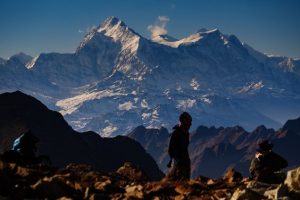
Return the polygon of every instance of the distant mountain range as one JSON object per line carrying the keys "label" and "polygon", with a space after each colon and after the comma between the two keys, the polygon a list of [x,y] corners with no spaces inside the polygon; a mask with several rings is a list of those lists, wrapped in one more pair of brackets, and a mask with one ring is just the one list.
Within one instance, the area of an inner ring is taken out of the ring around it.
{"label": "distant mountain range", "polygon": [[[32,97],[20,92],[0,94],[0,153],[10,149],[14,140],[27,130],[31,130],[39,139],[38,148],[38,155],[49,155],[54,165],[59,167],[64,166],[70,163],[83,163],[92,165],[101,171],[110,172],[114,171],[124,164],[124,162],[131,162],[142,169],[151,179],[157,180],[163,177],[161,170],[167,172],[166,166],[169,161],[167,150],[169,142],[169,133],[166,128],[154,129],[148,129],[143,126],[139,126],[125,136],[119,136],[112,138],[104,138],[92,131],[80,133],[75,131],[69,126],[60,113],[50,110],[40,102]],[[243,173],[244,177],[248,175],[249,163],[257,147],[257,142],[262,138],[271,140],[274,145],[274,150],[288,160],[290,169],[299,166],[300,162],[300,148],[299,144],[300,138],[300,118],[293,120],[288,120],[283,127],[276,131],[272,129],[268,129],[264,126],[260,126],[251,132],[247,132],[241,126],[229,127],[211,127],[199,126],[196,130],[191,133],[189,150],[192,163],[192,174],[194,178],[202,175],[216,178],[222,176],[228,167],[233,167]]]}
{"label": "distant mountain range", "polygon": [[50,110],[40,102],[34,98],[20,92],[6,93],[0,95],[0,154],[12,148],[13,141],[26,131],[30,130],[39,140],[37,147],[39,155],[45,155],[49,156],[54,166],[61,167],[71,163],[82,163],[89,164],[101,171],[108,172],[112,172],[116,170],[126,162],[130,162],[134,164],[144,171],[152,180],[160,180],[164,175],[159,169],[155,161],[143,148],[139,143],[127,137],[119,136],[112,138],[102,138],[96,133],[91,131],[82,133],[76,132],[69,126],[60,113]]}
{"label": "distant mountain range", "polygon": [[[274,151],[278,153],[288,160],[290,169],[300,165],[300,148],[299,144],[300,138],[300,118],[293,120],[288,120],[283,127],[276,131],[272,129],[268,129],[264,126],[259,126],[253,132],[248,132],[239,126],[231,127],[218,127],[220,128],[200,126],[195,131],[191,133],[189,151],[192,164],[192,176],[197,177],[200,175],[217,178],[221,177],[229,167],[233,167],[244,174],[244,176],[250,176],[248,171],[250,164],[250,162],[254,155],[257,148],[257,143],[262,139],[269,139],[274,145]],[[169,133],[165,128],[157,129],[147,129],[143,126],[139,126],[127,135],[129,137],[139,142],[153,157],[163,171],[167,172],[167,168],[166,166],[170,159],[167,152],[169,141]]]}
{"label": "distant mountain range", "polygon": [[74,53],[63,54],[57,53],[42,53],[34,58],[21,53],[11,57],[7,60],[0,58],[0,92],[20,90],[35,97],[52,109],[60,112],[74,129],[80,131],[87,131],[91,130],[99,133],[103,136],[113,136],[128,133],[139,124],[149,128],[159,128],[163,126],[169,129],[176,123],[179,113],[183,111],[189,111],[193,117],[194,130],[198,125],[213,126],[230,126],[239,125],[250,131],[260,124],[277,129],[288,119],[298,117],[300,113],[300,60],[279,56],[270,56],[259,52],[248,45],[239,41],[236,36],[223,34],[217,29],[212,30],[202,29],[185,38],[179,40],[167,35],[158,36],[152,40],[146,39],[127,26],[124,22],[114,17],[110,17],[102,24],[88,33]]}

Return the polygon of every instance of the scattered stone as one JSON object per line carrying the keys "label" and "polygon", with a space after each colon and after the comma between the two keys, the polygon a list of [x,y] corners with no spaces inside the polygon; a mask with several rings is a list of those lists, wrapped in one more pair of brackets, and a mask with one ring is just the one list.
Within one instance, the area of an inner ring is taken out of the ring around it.
{"label": "scattered stone", "polygon": [[278,199],[283,198],[287,196],[288,196],[288,187],[286,185],[282,184],[280,184],[277,188],[270,190],[265,191],[264,196],[265,196],[270,199]]}
{"label": "scattered stone", "polygon": [[58,198],[57,200],[74,200],[71,198],[67,197],[63,196],[65,197]]}
{"label": "scattered stone", "polygon": [[229,168],[225,173],[224,177],[223,175],[223,180],[224,180],[229,183],[232,183],[241,182],[243,178],[242,174],[238,172],[233,168]]}
{"label": "scattered stone", "polygon": [[170,181],[163,181],[159,182],[155,182],[147,183],[145,187],[145,193],[150,197],[157,196],[155,197],[166,196],[172,196],[176,194],[175,189],[175,183]]}
{"label": "scattered stone", "polygon": [[292,191],[300,195],[300,167],[297,168],[293,170],[288,171],[286,179],[285,178],[284,185],[285,183],[288,187],[288,190],[291,191]]}
{"label": "scattered stone", "polygon": [[147,176],[142,170],[135,166],[131,163],[127,162],[128,163],[124,163],[124,165],[117,170],[117,173],[128,178],[130,181],[137,182],[146,182],[151,180],[147,177]]}
{"label": "scattered stone", "polygon": [[186,200],[188,198],[184,195],[179,195],[175,197],[175,200]]}
{"label": "scattered stone", "polygon": [[189,183],[190,187],[191,186],[193,191],[197,191],[208,190],[208,189],[207,185],[203,183],[196,180],[191,179],[188,183]]}
{"label": "scattered stone", "polygon": [[143,191],[143,186],[141,185],[133,185],[131,186],[127,186],[125,189],[126,193],[126,197],[131,197],[139,199],[143,199],[144,195],[142,189]]}
{"label": "scattered stone", "polygon": [[129,163],[125,164],[116,172],[110,173],[102,173],[87,165],[70,164],[65,168],[58,170],[54,168],[35,166],[20,166],[16,164],[8,163],[0,161],[0,199],[58,199],[62,200],[77,199],[93,200],[102,199],[122,200],[125,199],[153,199],[158,200],[171,199],[182,200],[186,199],[217,200],[244,200],[249,199],[253,200],[260,199],[268,199],[289,200],[300,199],[299,192],[299,168],[289,172],[284,185],[268,184],[241,178],[239,173],[232,169],[228,170],[222,179],[212,179],[205,177],[200,177],[186,181],[176,181],[164,180],[153,182],[144,177],[143,172],[136,167]]}
{"label": "scattered stone", "polygon": [[187,183],[185,184],[179,184],[175,187],[175,191],[179,194],[186,196],[191,194],[193,192],[193,188]]}
{"label": "scattered stone", "polygon": [[96,182],[94,185],[94,187],[95,189],[100,191],[101,192],[107,191],[109,187],[110,187],[112,182],[110,181],[112,180],[108,179],[102,182]]}
{"label": "scattered stone", "polygon": [[265,197],[249,189],[240,189],[238,188],[233,194],[230,200],[261,200],[266,199]]}
{"label": "scattered stone", "polygon": [[216,183],[213,179],[209,179],[207,182],[207,185],[212,185]]}
{"label": "scattered stone", "polygon": [[47,197],[51,199],[55,199],[66,196],[66,197],[73,196],[77,193],[76,192],[73,188],[69,186],[58,176],[56,176],[49,178],[45,177],[44,179],[40,180],[35,184],[30,187],[34,190],[34,192],[38,197],[45,198]]}
{"label": "scattered stone", "polygon": [[213,196],[217,199],[230,199],[231,195],[232,197],[232,192],[230,190],[226,189],[218,189],[213,191],[214,195]]}
{"label": "scattered stone", "polygon": [[259,195],[264,195],[265,191],[270,190],[276,189],[278,186],[278,184],[270,184],[256,181],[253,181],[249,182],[246,186],[246,188],[251,190],[255,192],[261,194]]}

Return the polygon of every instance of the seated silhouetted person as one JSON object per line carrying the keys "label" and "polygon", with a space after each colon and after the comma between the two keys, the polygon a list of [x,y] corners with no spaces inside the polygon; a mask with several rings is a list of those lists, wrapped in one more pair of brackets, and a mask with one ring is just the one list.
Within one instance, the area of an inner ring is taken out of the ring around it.
{"label": "seated silhouetted person", "polygon": [[188,151],[189,139],[189,130],[191,126],[192,121],[192,117],[187,112],[183,112],[180,116],[179,119],[180,123],[173,128],[174,130],[171,136],[168,152],[171,158],[171,163],[173,159],[173,161],[170,172],[167,176],[167,179],[176,181],[179,180],[188,180],[190,179],[191,167],[190,159]]}
{"label": "seated silhouetted person", "polygon": [[35,154],[37,149],[36,147],[36,143],[39,141],[37,137],[33,135],[31,131],[29,130],[23,134],[18,138],[14,141],[13,147],[12,150],[18,152],[21,157],[23,163],[34,163],[36,159],[36,155]]}
{"label": "seated silhouetted person", "polygon": [[288,167],[288,162],[283,158],[279,155],[275,153],[272,150],[273,146],[272,142],[271,144],[268,140],[264,140],[259,143],[259,149],[257,149],[257,152],[254,159],[252,160],[251,165],[249,170],[253,179],[261,182],[270,183],[279,183],[282,181],[276,172],[278,172],[284,168]]}

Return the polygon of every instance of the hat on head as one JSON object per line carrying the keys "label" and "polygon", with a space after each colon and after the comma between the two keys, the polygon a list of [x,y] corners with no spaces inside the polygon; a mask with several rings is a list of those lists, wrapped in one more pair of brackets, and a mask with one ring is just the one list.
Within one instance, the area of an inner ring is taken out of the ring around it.
{"label": "hat on head", "polygon": [[265,139],[266,140],[261,140],[263,141],[259,142],[258,146],[260,148],[256,150],[259,152],[263,152],[271,150],[273,147],[273,145],[269,140]]}

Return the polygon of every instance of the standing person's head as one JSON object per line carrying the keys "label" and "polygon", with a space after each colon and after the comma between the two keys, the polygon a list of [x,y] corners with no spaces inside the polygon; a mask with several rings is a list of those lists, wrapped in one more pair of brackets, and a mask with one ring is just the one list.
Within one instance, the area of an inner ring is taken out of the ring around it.
{"label": "standing person's head", "polygon": [[190,114],[186,112],[183,112],[180,116],[179,118],[180,124],[181,127],[186,130],[189,130],[190,126],[191,128],[192,122],[192,118]]}

